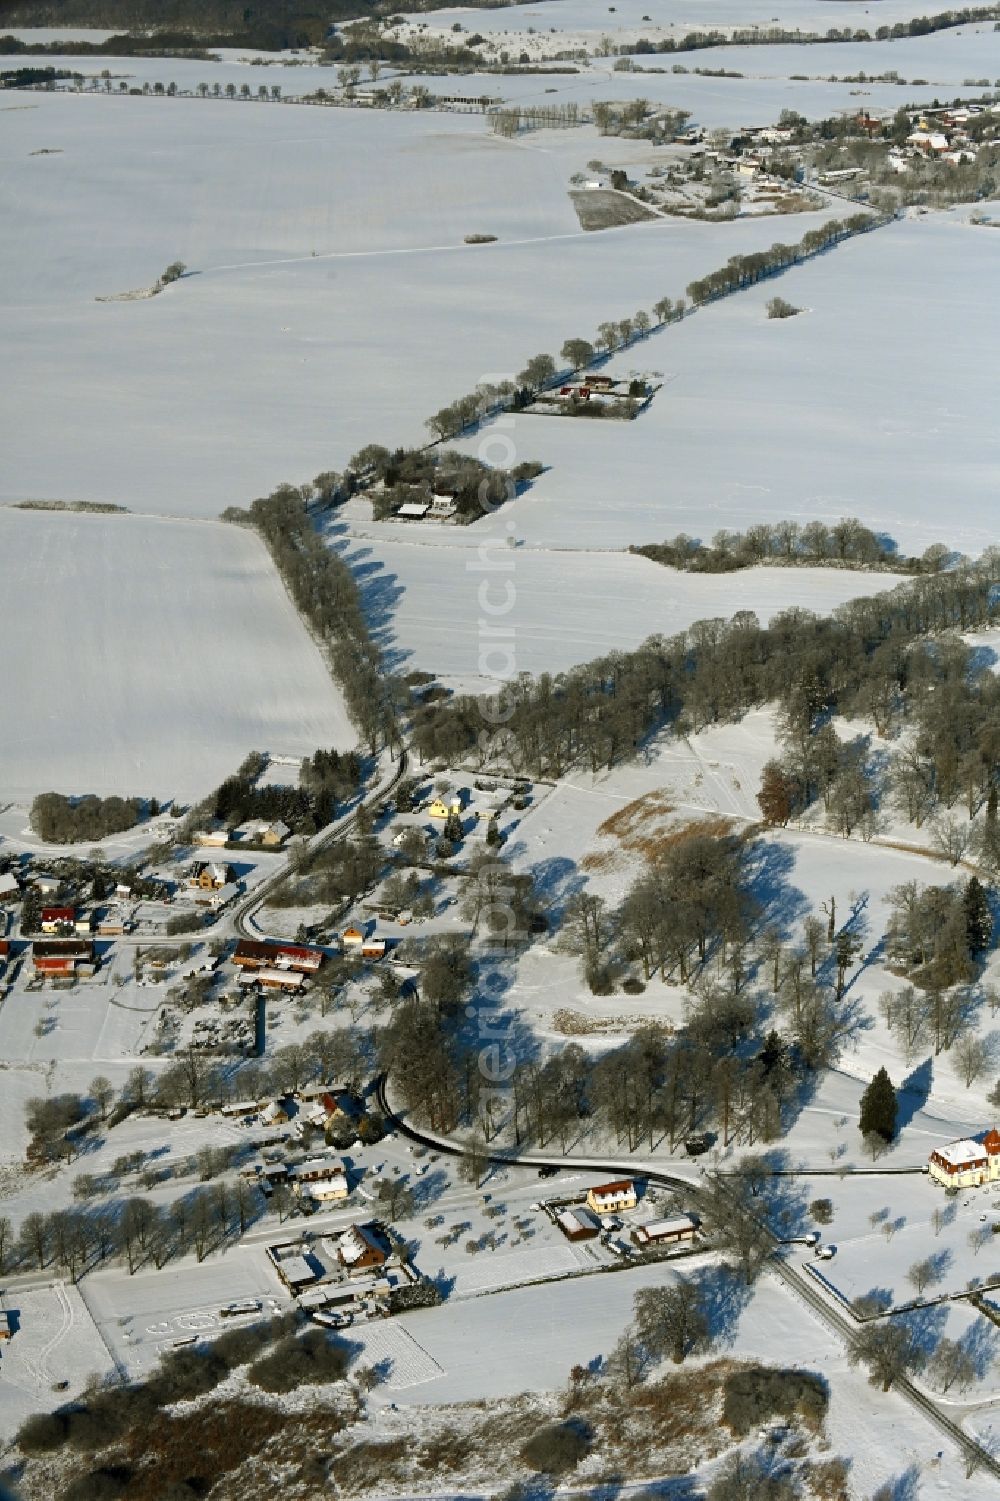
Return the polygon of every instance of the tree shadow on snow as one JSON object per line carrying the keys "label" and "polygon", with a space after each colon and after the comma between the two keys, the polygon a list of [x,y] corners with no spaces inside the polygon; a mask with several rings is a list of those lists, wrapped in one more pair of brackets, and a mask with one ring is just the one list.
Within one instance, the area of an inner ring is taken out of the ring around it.
{"label": "tree shadow on snow", "polygon": [[752,1299],[753,1289],[747,1286],[741,1274],[722,1264],[709,1269],[697,1279],[702,1308],[713,1344],[725,1346],[732,1345],[736,1336],[740,1319]]}
{"label": "tree shadow on snow", "polygon": [[887,1501],[918,1501],[920,1493],[920,1480],[921,1468],[916,1462],[899,1475],[891,1478],[880,1487],[879,1495]]}
{"label": "tree shadow on snow", "polygon": [[929,1056],[915,1067],[899,1086],[896,1093],[897,1101],[897,1133],[911,1124],[916,1114],[926,1106],[933,1086],[933,1058]]}
{"label": "tree shadow on snow", "polygon": [[790,877],[795,865],[795,851],[777,840],[757,839],[751,847],[749,853],[749,876],[752,893],[760,908],[760,924],[778,928],[787,937],[810,910],[810,905],[804,894],[790,883]]}

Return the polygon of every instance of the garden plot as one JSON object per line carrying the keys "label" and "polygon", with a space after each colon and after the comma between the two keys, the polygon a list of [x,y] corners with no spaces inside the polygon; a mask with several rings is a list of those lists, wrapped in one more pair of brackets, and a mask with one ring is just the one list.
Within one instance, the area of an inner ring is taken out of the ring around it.
{"label": "garden plot", "polygon": [[[883,1298],[888,1306],[908,1305],[920,1299],[959,1294],[978,1284],[1000,1283],[1000,1239],[992,1233],[992,1224],[1000,1224],[1000,1200],[990,1188],[967,1192],[953,1202],[945,1199],[942,1191],[923,1174],[876,1182],[855,1179],[850,1186],[856,1200],[870,1201],[876,1222],[866,1227],[866,1232],[846,1241],[835,1239],[835,1225],[822,1233],[834,1240],[837,1250],[833,1261],[807,1264],[847,1302],[869,1295]],[[909,1273],[925,1261],[930,1263],[926,1287],[919,1290]],[[936,1233],[931,1219],[935,1208],[953,1217]]]}
{"label": "garden plot", "polygon": [[0,1355],[0,1436],[8,1440],[27,1416],[34,1412],[56,1405],[51,1391],[56,1382],[68,1382],[68,1389],[57,1399],[62,1402],[78,1396],[91,1376],[103,1377],[114,1372],[114,1362],[90,1316],[78,1287],[57,1281],[51,1287],[26,1290],[8,1289],[4,1296],[4,1307],[16,1315],[16,1332],[9,1344],[5,1344]]}
{"label": "garden plot", "polygon": [[441,1367],[410,1332],[394,1320],[379,1324],[367,1324],[348,1334],[349,1341],[362,1347],[358,1359],[362,1364],[375,1366],[385,1373],[383,1384],[388,1391],[398,1392],[421,1386],[437,1379],[443,1374]]}
{"label": "garden plot", "polygon": [[140,518],[41,514],[0,510],[0,547],[4,608],[25,633],[19,649],[10,657],[5,706],[6,735],[0,773],[3,795],[25,798],[44,790],[151,795],[189,799],[217,785],[254,748],[306,754],[321,746],[350,747],[355,739],[338,694],[256,536],[235,528],[158,522]]}
{"label": "garden plot", "polygon": [[[269,1265],[262,1246],[242,1247],[197,1265],[191,1257],[158,1271],[140,1272],[130,1277],[126,1270],[94,1273],[83,1285],[96,1324],[132,1377],[146,1373],[161,1353],[193,1335],[211,1339],[233,1323],[220,1317],[220,1309],[235,1301],[255,1299],[261,1302],[263,1317],[288,1305],[288,1298]],[[253,1314],[241,1321],[253,1322]]]}
{"label": "garden plot", "polygon": [[453,1280],[452,1297],[471,1297],[506,1287],[514,1287],[593,1269],[598,1258],[585,1247],[566,1245],[541,1246],[518,1251],[489,1253],[481,1260],[467,1260],[459,1266],[451,1265],[446,1269]]}
{"label": "garden plot", "polygon": [[13,990],[0,1007],[0,1055],[9,1060],[27,1064],[69,1060],[90,1060],[98,1064],[136,1058],[144,1038],[152,1039],[152,1025],[161,1001],[156,990],[119,990],[99,977],[78,983],[71,989]]}
{"label": "garden plot", "polygon": [[[797,607],[828,613],[851,598],[878,593],[898,582],[892,575],[822,569],[761,568],[727,576],[688,575],[624,553],[535,550],[530,544],[503,555],[494,551],[488,568],[455,529],[428,528],[410,543],[387,541],[358,545],[345,553],[366,593],[373,616],[389,607],[394,660],[406,671],[417,669],[433,672],[450,686],[478,692],[520,672],[557,672],[617,650],[631,650],[652,635],[672,636],[699,620],[750,609],[765,623],[780,610]],[[524,501],[518,517],[528,533],[548,524],[545,502]],[[666,534],[673,524],[665,513],[660,527]]]}

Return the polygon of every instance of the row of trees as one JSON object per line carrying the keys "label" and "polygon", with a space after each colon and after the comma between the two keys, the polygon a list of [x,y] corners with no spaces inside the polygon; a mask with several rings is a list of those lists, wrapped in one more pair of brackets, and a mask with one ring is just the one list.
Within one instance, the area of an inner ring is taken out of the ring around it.
{"label": "row of trees", "polygon": [[15,1239],[9,1220],[0,1217],[0,1271],[54,1268],[74,1281],[113,1258],[121,1258],[132,1275],[146,1263],[161,1269],[168,1261],[194,1251],[199,1262],[233,1235],[242,1234],[261,1212],[262,1199],[247,1180],[240,1177],[231,1182],[221,1179],[205,1186],[198,1186],[163,1207],[138,1194],[96,1207],[80,1207],[45,1213],[34,1211],[26,1216]]}
{"label": "row of trees", "polygon": [[687,310],[685,300],[665,297],[658,300],[651,313],[641,309],[630,317],[601,323],[592,341],[577,336],[564,341],[559,358],[543,352],[529,359],[513,380],[480,383],[473,391],[448,404],[428,419],[426,425],[436,440],[449,439],[503,411],[519,409],[528,404],[542,391],[563,377],[585,369],[598,358],[626,348],[658,326],[681,319]]}
{"label": "row of trees", "polygon": [[899,554],[891,541],[873,531],[856,518],[847,517],[830,526],[817,520],[803,524],[793,521],[755,524],[744,532],[723,530],[716,532],[708,545],[681,533],[668,542],[629,547],[630,551],[659,563],[693,573],[721,573],[774,563],[789,565],[877,568],[911,574],[940,572],[952,556],[943,544],[931,544],[919,558]]}
{"label": "row of trees", "polygon": [[[753,707],[776,700],[800,744],[807,745],[822,716],[835,709],[892,723],[910,707],[937,725],[941,712],[925,704],[928,687],[942,680],[938,642],[921,646],[922,636],[989,625],[999,614],[1000,551],[990,550],[978,562],[907,583],[875,598],[854,600],[824,618],[798,608],[781,612],[764,628],[751,612],[740,612],[730,621],[704,620],[674,638],[653,637],[632,653],[617,652],[557,675],[521,676],[502,686],[491,705],[491,720],[502,728],[484,741],[482,701],[466,694],[420,706],[413,714],[413,743],[421,758],[455,764],[472,754],[481,766],[495,765],[538,776],[561,776],[573,765],[610,766],[632,753],[655,728],[671,724],[680,733],[739,717]],[[981,673],[963,684],[948,670],[948,705],[958,712],[959,734],[985,740],[1000,684],[986,684]],[[968,659],[969,648],[958,642],[951,656]]]}
{"label": "row of trees", "polygon": [[702,278],[695,279],[687,286],[687,294],[694,305],[699,306],[745,288],[794,266],[857,234],[869,231],[885,220],[881,220],[868,213],[858,213],[841,220],[830,220],[809,230],[795,244],[775,243],[768,250],[731,257],[725,266]]}
{"label": "row of trees", "polygon": [[490,126],[494,133],[505,138],[513,138],[523,129],[529,130],[547,128],[571,128],[579,124],[579,106],[575,101],[559,105],[536,106],[493,109],[489,111],[488,118]]}
{"label": "row of trees", "polygon": [[618,49],[624,54],[641,55],[702,50],[720,47],[756,45],[860,42],[926,35],[973,21],[996,19],[995,6],[958,8],[897,23],[880,25],[873,32],[865,28],[832,27],[823,32],[809,32],[772,25],[723,31],[716,29],[690,31],[680,38],[668,37],[653,41],[643,37],[632,43],[617,43]]}

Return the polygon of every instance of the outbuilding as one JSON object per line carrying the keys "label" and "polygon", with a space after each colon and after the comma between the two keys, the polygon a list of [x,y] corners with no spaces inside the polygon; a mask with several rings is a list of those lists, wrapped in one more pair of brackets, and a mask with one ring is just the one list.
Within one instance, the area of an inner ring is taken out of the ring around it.
{"label": "outbuilding", "polygon": [[647,1248],[694,1241],[698,1227],[697,1221],[691,1216],[682,1214],[677,1216],[655,1220],[634,1230],[631,1237],[635,1245],[642,1248]]}

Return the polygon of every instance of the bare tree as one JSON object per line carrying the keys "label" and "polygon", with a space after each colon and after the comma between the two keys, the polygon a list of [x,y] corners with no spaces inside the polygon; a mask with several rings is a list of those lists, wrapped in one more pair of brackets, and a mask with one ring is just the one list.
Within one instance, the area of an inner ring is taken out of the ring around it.
{"label": "bare tree", "polygon": [[942,1393],[947,1393],[953,1385],[964,1391],[974,1382],[978,1374],[976,1362],[967,1348],[960,1342],[943,1336],[938,1343],[928,1364],[928,1375]]}
{"label": "bare tree", "polygon": [[106,1119],[108,1110],[115,1097],[114,1088],[109,1080],[103,1075],[97,1075],[92,1080],[89,1087],[89,1094],[94,1100],[100,1112],[102,1120]]}
{"label": "bare tree", "polygon": [[869,1378],[873,1385],[881,1384],[883,1391],[888,1391],[895,1380],[918,1369],[921,1363],[920,1348],[911,1330],[903,1323],[888,1319],[868,1324],[855,1335],[849,1348],[848,1357],[852,1365],[863,1364],[868,1368]]}
{"label": "bare tree", "polygon": [[707,1346],[709,1335],[709,1326],[700,1289],[694,1281],[680,1277],[675,1284],[661,1287],[640,1289],[635,1295],[634,1302],[637,1332],[644,1346],[656,1357],[668,1354],[674,1363],[681,1363],[687,1355]]}

